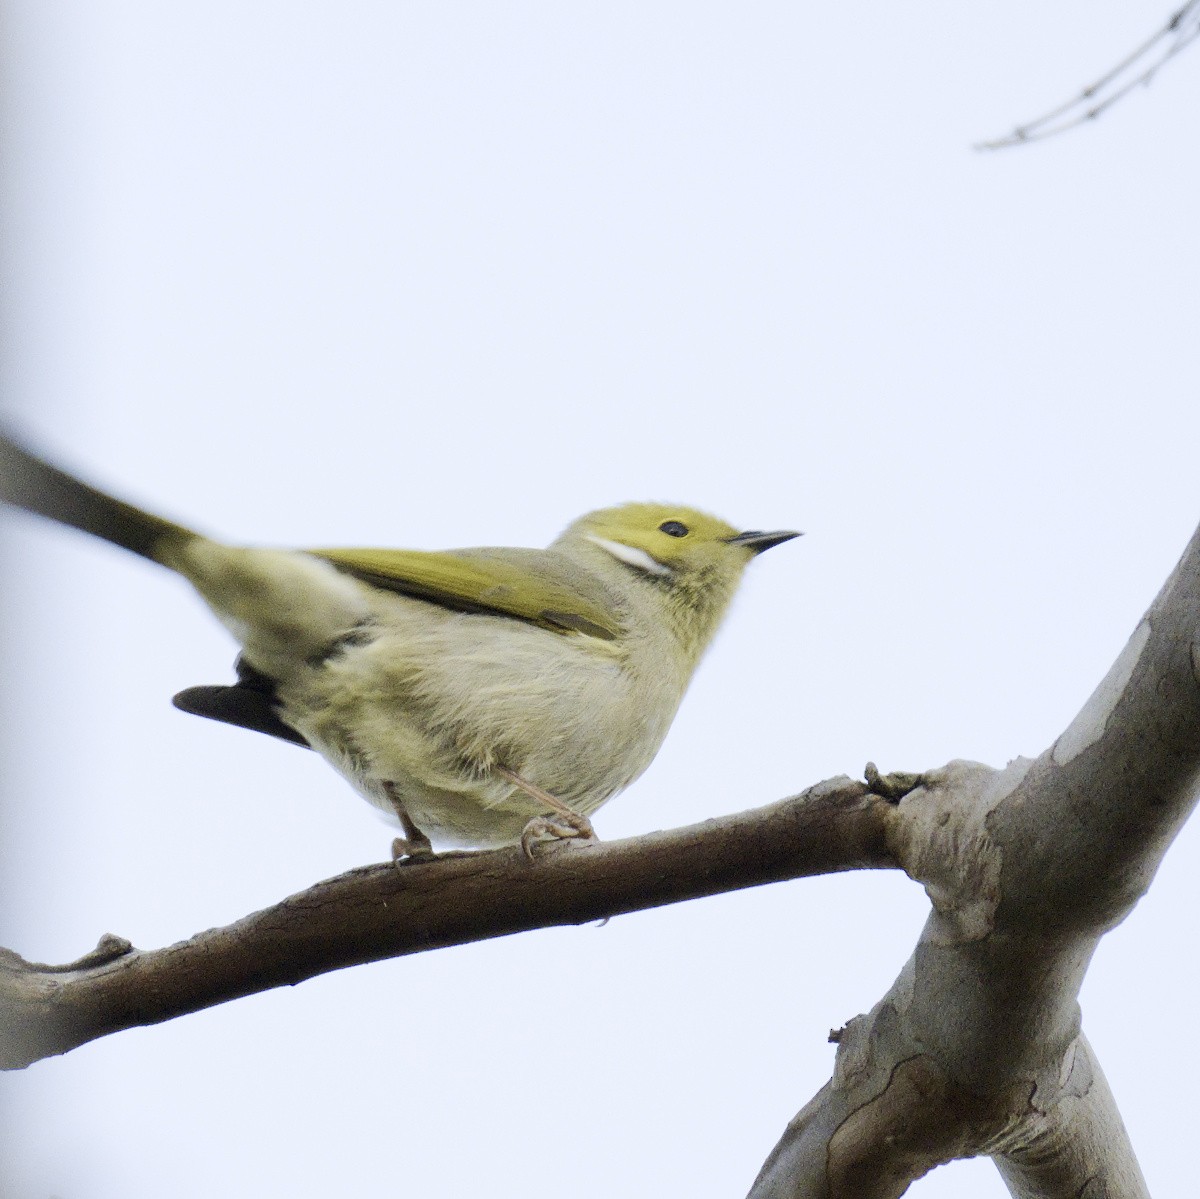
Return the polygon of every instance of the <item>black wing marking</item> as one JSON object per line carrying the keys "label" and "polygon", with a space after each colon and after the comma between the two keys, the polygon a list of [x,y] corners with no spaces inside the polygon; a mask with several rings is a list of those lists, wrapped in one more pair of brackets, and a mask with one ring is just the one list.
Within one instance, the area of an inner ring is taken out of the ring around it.
{"label": "black wing marking", "polygon": [[173,706],[185,712],[269,735],[311,749],[305,737],[280,718],[275,682],[239,658],[236,664],[238,682],[232,685],[211,685],[188,688],[173,697]]}

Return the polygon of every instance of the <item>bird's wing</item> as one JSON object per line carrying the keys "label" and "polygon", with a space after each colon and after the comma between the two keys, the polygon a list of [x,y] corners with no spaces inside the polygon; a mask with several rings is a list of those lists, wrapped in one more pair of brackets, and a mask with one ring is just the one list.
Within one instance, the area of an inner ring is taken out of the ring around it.
{"label": "bird's wing", "polygon": [[282,720],[275,682],[254,668],[240,656],[236,663],[238,682],[232,685],[214,685],[191,687],[173,697],[173,706],[185,712],[267,734],[309,748],[307,738]]}
{"label": "bird's wing", "polygon": [[576,632],[609,641],[618,637],[622,627],[614,604],[603,585],[583,577],[548,551],[507,549],[483,549],[436,552],[404,550],[351,548],[308,551],[348,574],[375,586],[461,611],[496,614],[524,620],[560,633]]}

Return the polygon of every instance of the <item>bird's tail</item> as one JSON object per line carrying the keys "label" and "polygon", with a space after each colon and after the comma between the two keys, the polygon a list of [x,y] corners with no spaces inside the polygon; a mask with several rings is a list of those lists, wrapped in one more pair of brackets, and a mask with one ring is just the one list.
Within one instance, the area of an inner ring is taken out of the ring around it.
{"label": "bird's tail", "polygon": [[164,562],[164,555],[197,537],[191,530],[119,500],[45,461],[21,445],[0,428],[0,501],[86,532],[157,562]]}

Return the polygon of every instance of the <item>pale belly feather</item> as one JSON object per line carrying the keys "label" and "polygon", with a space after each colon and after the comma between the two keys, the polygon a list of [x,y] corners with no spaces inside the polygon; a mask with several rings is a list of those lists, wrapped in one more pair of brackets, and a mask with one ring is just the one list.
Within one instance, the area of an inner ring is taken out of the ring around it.
{"label": "pale belly feather", "polygon": [[493,769],[502,765],[587,816],[640,775],[657,753],[683,693],[684,679],[648,676],[631,668],[625,648],[579,634],[561,634],[499,616],[454,613],[398,596],[387,596],[379,606],[375,624],[323,663],[310,665],[279,687],[285,715],[366,798],[390,816],[394,811],[388,789],[400,797],[412,822],[437,844],[491,846],[517,842],[528,820],[543,809]]}

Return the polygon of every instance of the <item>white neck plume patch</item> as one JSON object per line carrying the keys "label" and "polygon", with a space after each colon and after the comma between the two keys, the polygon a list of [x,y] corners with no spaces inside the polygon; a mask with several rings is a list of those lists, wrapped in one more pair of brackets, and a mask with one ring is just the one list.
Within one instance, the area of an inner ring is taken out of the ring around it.
{"label": "white neck plume patch", "polygon": [[650,574],[658,576],[671,576],[672,569],[657,561],[642,549],[589,534],[587,538],[623,563]]}

